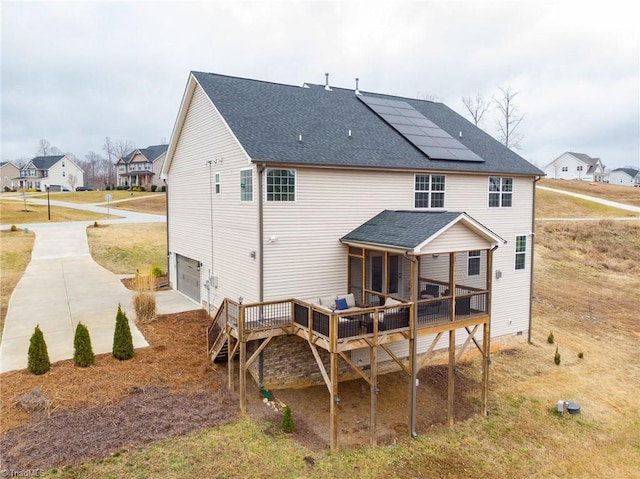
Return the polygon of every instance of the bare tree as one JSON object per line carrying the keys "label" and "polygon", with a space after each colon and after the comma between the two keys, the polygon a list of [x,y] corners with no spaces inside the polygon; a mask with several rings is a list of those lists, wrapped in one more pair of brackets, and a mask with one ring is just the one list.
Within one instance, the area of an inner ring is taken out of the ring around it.
{"label": "bare tree", "polygon": [[49,156],[51,148],[51,143],[46,139],[40,139],[38,144],[38,148],[36,152],[36,156]]}
{"label": "bare tree", "polygon": [[523,136],[516,132],[525,116],[519,113],[518,107],[515,104],[514,100],[519,92],[514,91],[510,85],[505,88],[499,88],[502,96],[492,98],[500,113],[500,116],[497,121],[498,130],[500,134],[500,141],[508,148],[519,149]]}
{"label": "bare tree", "polygon": [[478,126],[485,114],[489,111],[491,103],[483,97],[481,93],[478,92],[474,98],[470,97],[462,97],[462,101],[464,105],[467,109],[473,120],[475,125]]}
{"label": "bare tree", "polygon": [[67,181],[70,187],[70,190],[73,191],[75,190],[75,187],[78,181],[78,177],[74,174],[69,174],[67,177]]}
{"label": "bare tree", "polygon": [[107,177],[108,180],[107,185],[115,185],[115,163],[120,159],[135,149],[135,147],[132,142],[125,140],[119,140],[113,141],[108,135],[104,141],[103,149],[107,155],[107,159],[109,166]]}

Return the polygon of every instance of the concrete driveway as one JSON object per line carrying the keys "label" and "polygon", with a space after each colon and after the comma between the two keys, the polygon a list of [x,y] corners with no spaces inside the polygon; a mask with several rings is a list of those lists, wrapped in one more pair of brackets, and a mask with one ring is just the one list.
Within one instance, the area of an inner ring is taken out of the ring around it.
{"label": "concrete driveway", "polygon": [[[29,340],[37,324],[44,333],[51,362],[73,358],[73,339],[76,326],[80,321],[87,326],[91,337],[93,349],[96,354],[111,352],[118,304],[122,306],[129,319],[135,348],[148,346],[146,340],[134,324],[135,314],[132,303],[133,293],[122,285],[119,277],[98,265],[90,256],[86,234],[86,227],[94,222],[70,222],[28,225],[36,235],[31,261],[10,298],[0,349],[0,372],[26,368]],[[158,314],[166,314],[196,309],[200,306],[175,291],[156,292]]]}

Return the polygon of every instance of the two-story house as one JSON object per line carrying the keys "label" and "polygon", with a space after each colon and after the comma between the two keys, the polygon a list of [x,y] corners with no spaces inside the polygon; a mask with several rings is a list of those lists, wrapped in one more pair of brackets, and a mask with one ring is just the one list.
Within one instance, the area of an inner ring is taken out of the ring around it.
{"label": "two-story house", "polygon": [[152,145],[143,149],[135,149],[127,155],[116,162],[117,185],[130,187],[139,186],[149,190],[152,188],[152,184],[159,188],[163,184],[160,178],[160,173],[165,157],[168,145]]}
{"label": "two-story house", "polygon": [[20,172],[20,169],[11,162],[0,162],[0,187],[1,191],[9,191],[14,189]]}
{"label": "two-story house", "polygon": [[607,179],[604,166],[599,158],[593,158],[583,153],[569,152],[565,152],[546,166],[544,171],[548,178],[558,179],[579,180],[601,182],[605,182]]}
{"label": "two-story house", "polygon": [[84,186],[84,170],[77,165],[72,159],[65,155],[57,155],[55,156],[44,156],[36,157],[31,160],[20,170],[19,183],[19,188],[42,190],[59,191],[72,189]]}
{"label": "two-story house", "polygon": [[531,326],[531,306],[535,181],[544,173],[442,103],[322,85],[293,86],[193,71],[189,77],[161,173],[168,183],[168,251],[171,285],[216,315],[222,334],[209,329],[212,357],[217,355],[223,342],[240,355],[240,401],[243,408],[244,375],[249,371],[261,386],[276,388],[290,384],[326,383],[331,395],[332,448],[337,442],[338,381],[361,376],[371,385],[373,405],[377,391],[376,374],[394,368],[415,375],[423,357],[438,349],[456,350],[475,342],[483,356],[483,406],[486,401],[490,337],[528,336]]}

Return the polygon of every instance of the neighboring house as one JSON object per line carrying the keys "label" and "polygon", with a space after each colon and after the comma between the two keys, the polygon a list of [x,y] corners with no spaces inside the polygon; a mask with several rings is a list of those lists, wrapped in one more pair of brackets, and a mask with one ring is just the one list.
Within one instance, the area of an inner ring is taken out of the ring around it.
{"label": "neighboring house", "polygon": [[618,168],[613,170],[609,174],[609,183],[612,184],[628,186],[640,186],[640,181],[639,170],[631,168]]}
{"label": "neighboring house", "polygon": [[65,189],[71,190],[80,187],[84,187],[84,170],[66,155],[58,155],[56,156],[44,156],[36,157],[31,160],[20,170],[19,183],[19,188],[45,190],[48,186],[51,191],[61,191]]}
{"label": "neighboring house", "polygon": [[599,158],[592,158],[585,154],[572,152],[565,152],[546,166],[544,172],[548,178],[557,179],[583,180],[585,181],[606,182],[606,177],[604,166]]}
{"label": "neighboring house", "polygon": [[164,160],[168,146],[169,145],[153,145],[143,149],[136,149],[116,162],[117,182],[117,186],[126,186],[130,187],[137,186],[143,187],[147,190],[151,190],[152,184],[161,187],[163,183],[160,177],[160,173]]}
{"label": "neighboring house", "polygon": [[168,241],[169,275],[172,286],[215,313],[223,334],[218,337],[215,324],[209,329],[209,348],[215,357],[225,341],[240,352],[240,403],[242,409],[244,372],[250,372],[261,386],[273,388],[317,382],[327,384],[331,394],[332,448],[336,434],[334,402],[338,402],[338,378],[365,377],[377,395],[375,379],[378,370],[402,369],[413,374],[420,368],[411,351],[423,356],[438,348],[479,346],[488,369],[490,337],[530,334],[535,180],[544,173],[442,103],[311,84],[300,87],[198,72],[189,76],[162,171],[168,185]]}
{"label": "neighboring house", "polygon": [[11,162],[0,162],[0,190],[5,191],[12,190],[18,183],[18,177],[20,173],[20,169]]}

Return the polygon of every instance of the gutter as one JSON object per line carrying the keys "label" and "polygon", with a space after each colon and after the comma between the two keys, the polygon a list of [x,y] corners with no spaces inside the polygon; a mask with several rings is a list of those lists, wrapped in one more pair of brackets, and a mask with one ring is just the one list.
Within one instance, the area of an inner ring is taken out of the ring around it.
{"label": "gutter", "polygon": [[166,178],[162,178],[165,185],[165,196],[166,194],[165,203],[166,230],[166,242],[167,256],[166,254],[167,262],[167,270],[166,268],[167,276],[167,283],[170,284],[170,261],[169,238],[169,202],[168,200],[169,190]]}
{"label": "gutter", "polygon": [[530,287],[529,310],[528,340],[528,344],[533,344],[532,335],[532,319],[533,299],[534,271],[535,230],[536,193],[536,183],[543,177],[539,176],[534,179],[533,186],[533,203],[532,214],[531,237],[531,256],[530,279]]}
{"label": "gutter", "polygon": [[[259,259],[258,284],[259,301],[261,304],[264,300],[264,219],[263,196],[263,174],[266,168],[264,162],[257,167],[258,175],[258,229],[257,233],[258,239],[258,255]],[[259,388],[263,390],[264,384],[264,362],[263,351],[260,351],[258,359],[258,378]]]}

